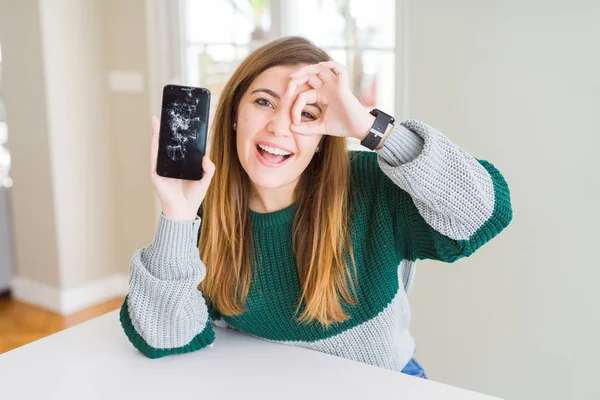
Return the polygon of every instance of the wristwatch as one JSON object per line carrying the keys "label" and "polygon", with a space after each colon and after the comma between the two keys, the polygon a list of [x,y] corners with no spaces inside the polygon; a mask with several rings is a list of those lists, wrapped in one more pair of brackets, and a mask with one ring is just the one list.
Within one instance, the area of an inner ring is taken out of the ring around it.
{"label": "wristwatch", "polygon": [[388,124],[393,124],[395,121],[394,117],[387,114],[376,108],[372,110],[371,109],[370,114],[376,117],[376,118],[366,138],[361,141],[361,145],[362,145],[372,150],[376,149],[382,139],[385,135],[386,129],[387,131]]}

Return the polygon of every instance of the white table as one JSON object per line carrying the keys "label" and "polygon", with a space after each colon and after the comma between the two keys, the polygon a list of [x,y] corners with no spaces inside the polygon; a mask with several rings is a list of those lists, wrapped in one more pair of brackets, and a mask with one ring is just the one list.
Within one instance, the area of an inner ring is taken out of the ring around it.
{"label": "white table", "polygon": [[130,344],[120,326],[117,310],[11,351],[0,356],[0,399],[144,399],[235,399],[239,400],[266,399],[376,399],[431,400],[435,399],[488,400],[492,397],[313,351],[264,341],[235,331],[216,328],[216,338],[214,346],[195,352],[151,360],[142,355]]}

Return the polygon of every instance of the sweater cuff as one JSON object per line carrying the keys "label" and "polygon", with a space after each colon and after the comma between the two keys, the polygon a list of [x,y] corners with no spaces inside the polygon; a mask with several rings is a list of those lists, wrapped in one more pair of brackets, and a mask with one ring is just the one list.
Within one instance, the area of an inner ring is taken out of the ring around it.
{"label": "sweater cuff", "polygon": [[417,158],[424,148],[424,140],[419,135],[408,129],[400,124],[396,124],[392,129],[381,148],[377,152],[390,166],[397,166],[408,163]]}
{"label": "sweater cuff", "polygon": [[171,220],[166,217],[161,213],[159,217],[157,229],[152,243],[148,246],[147,251],[151,254],[162,259],[187,258],[191,255],[198,252],[197,245],[199,228],[201,224],[201,220],[198,216],[195,221],[188,221],[184,222]]}

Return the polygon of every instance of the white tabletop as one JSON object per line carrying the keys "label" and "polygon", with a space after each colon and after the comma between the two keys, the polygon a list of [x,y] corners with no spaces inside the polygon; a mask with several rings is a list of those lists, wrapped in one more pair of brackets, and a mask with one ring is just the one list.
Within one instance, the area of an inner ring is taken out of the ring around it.
{"label": "white tabletop", "polygon": [[217,328],[214,346],[191,353],[169,356],[154,360],[146,358],[130,344],[120,326],[117,310],[6,353],[0,356],[0,399],[117,399],[170,400],[177,396],[199,399],[326,399],[377,399],[430,400],[434,399],[489,400],[494,398],[473,392],[309,350],[268,342],[234,331]]}

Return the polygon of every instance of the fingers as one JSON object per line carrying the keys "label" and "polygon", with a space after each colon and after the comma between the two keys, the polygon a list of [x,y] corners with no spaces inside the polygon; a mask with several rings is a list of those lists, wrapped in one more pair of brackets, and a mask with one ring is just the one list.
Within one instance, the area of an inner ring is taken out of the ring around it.
{"label": "fingers", "polygon": [[316,74],[320,72],[321,66],[318,64],[313,64],[302,67],[296,71],[289,75],[292,79],[300,77],[307,74]]}
{"label": "fingers", "polygon": [[287,91],[286,92],[285,97],[289,97],[293,95],[296,91],[298,86],[302,85],[308,81],[308,76],[304,76],[304,77],[296,79],[293,79],[289,82]]}
{"label": "fingers", "polygon": [[208,155],[203,156],[202,165],[204,173],[197,187],[197,192],[200,196],[202,201],[206,193],[214,175],[216,168],[214,163],[209,159]]}
{"label": "fingers", "polygon": [[211,179],[214,174],[216,167],[214,163],[210,160],[208,155],[203,156],[202,165],[204,173],[204,176],[210,177]]}
{"label": "fingers", "polygon": [[[337,80],[336,74],[330,65],[330,64],[319,63],[305,66],[290,74],[291,81],[290,81],[286,95],[288,97],[293,95],[296,91],[298,86],[307,82],[315,89],[320,90],[325,83]],[[342,69],[341,64],[336,64],[336,68]]]}
{"label": "fingers", "polygon": [[291,130],[299,134],[303,135],[307,135],[326,134],[325,125],[320,119],[316,121],[302,122],[296,125],[291,125]]}
{"label": "fingers", "polygon": [[312,103],[316,103],[318,100],[318,91],[315,89],[310,89],[300,93],[297,98],[292,108],[292,119],[294,124],[297,125],[301,122],[301,115],[303,110],[307,104]]}
{"label": "fingers", "polygon": [[318,64],[321,66],[327,68],[334,71],[337,76],[337,78],[341,80],[343,83],[348,84],[348,75],[346,67],[336,61],[330,60],[331,61],[321,62]]}
{"label": "fingers", "polygon": [[324,82],[328,82],[337,80],[337,77],[334,72],[330,69],[325,67],[321,67],[321,69],[318,75]]}
{"label": "fingers", "polygon": [[299,86],[305,83],[307,83],[315,89],[319,90],[323,87],[324,81],[317,75],[312,75],[306,74],[290,81],[285,96],[288,97],[292,96],[296,91]]}
{"label": "fingers", "polygon": [[150,172],[151,176],[156,173],[156,169],[158,149],[158,141],[159,135],[160,123],[157,117],[153,116],[151,121],[152,133],[151,143],[150,150],[150,168],[151,166]]}
{"label": "fingers", "polygon": [[311,86],[318,91],[319,90],[321,89],[324,83],[322,79],[320,79],[318,75],[310,75],[308,78],[308,82],[310,86]]}
{"label": "fingers", "polygon": [[306,75],[320,75],[325,81],[335,79],[336,75],[331,71],[332,67],[323,64],[329,62],[320,62],[322,63],[308,65],[301,68],[291,74],[290,73],[290,78],[294,79],[299,78]]}

